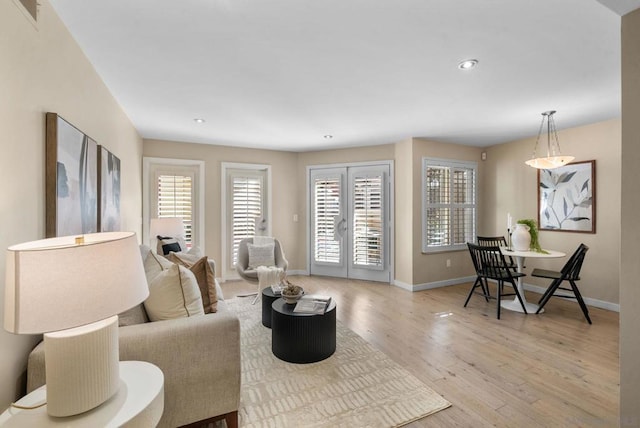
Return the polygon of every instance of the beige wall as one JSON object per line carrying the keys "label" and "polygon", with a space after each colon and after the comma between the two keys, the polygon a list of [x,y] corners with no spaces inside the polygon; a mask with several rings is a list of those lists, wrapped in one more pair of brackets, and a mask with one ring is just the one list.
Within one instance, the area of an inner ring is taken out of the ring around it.
{"label": "beige wall", "polygon": [[[562,153],[576,156],[575,161],[596,160],[596,234],[539,231],[541,247],[562,251],[571,255],[581,242],[590,247],[586,257],[580,288],[586,297],[612,303],[619,303],[620,211],[620,179],[621,121],[617,119],[590,125],[558,131]],[[529,159],[535,143],[535,137],[520,141],[488,147],[485,165],[485,182],[482,192],[486,202],[479,231],[485,234],[506,234],[506,216],[509,211],[514,219],[532,218],[537,220],[537,170],[524,165],[524,161]],[[560,269],[567,259],[537,260],[536,267]],[[546,281],[527,276],[525,282],[543,287],[547,286]],[[561,124],[562,112],[556,114],[556,122]]]}
{"label": "beige wall", "polygon": [[[151,157],[200,160],[205,161],[205,240],[206,252],[220,264],[222,259],[222,247],[220,238],[222,229],[221,200],[221,166],[223,162],[272,165],[272,205],[273,209],[272,234],[280,240],[285,248],[290,270],[307,270],[306,224],[307,214],[306,192],[307,188],[307,166],[379,160],[393,160],[394,145],[368,146],[366,150],[356,149],[345,149],[316,152],[297,153],[280,151],[262,150],[155,140],[144,140],[144,157]],[[298,214],[298,223],[293,222],[294,214]]]}
{"label": "beige wall", "polygon": [[[416,289],[449,282],[475,275],[467,251],[460,251],[426,254],[421,253],[421,157],[474,161],[478,163],[478,190],[479,234],[505,234],[506,213],[510,211],[514,218],[537,218],[537,185],[536,170],[525,165],[535,142],[535,136],[521,141],[484,148],[438,143],[416,138],[393,144],[358,148],[296,153],[149,140],[144,141],[144,156],[204,160],[206,165],[206,246],[208,254],[220,263],[221,253],[220,166],[222,162],[262,163],[272,165],[274,207],[273,234],[283,239],[292,270],[307,270],[307,170],[309,166],[364,162],[393,159],[395,174],[395,283]],[[620,176],[606,172],[620,170],[620,119],[559,131],[563,152],[579,154],[577,160],[596,159],[597,207],[597,234],[540,232],[542,246],[572,253],[581,241],[590,246],[589,259],[599,260],[598,266],[585,264],[585,273],[581,288],[586,297],[613,304],[618,304],[619,206]],[[565,259],[549,261],[537,261],[536,266],[559,269]],[[545,281],[528,278],[527,283],[546,288]],[[480,160],[482,151],[487,151],[487,161]],[[299,214],[299,223],[292,222],[293,214]]]}
{"label": "beige wall", "polygon": [[[0,224],[4,225],[0,237],[0,249],[17,243],[44,238],[45,212],[44,204],[45,126],[45,112],[56,112],[110,150],[121,159],[122,181],[121,210],[124,229],[140,233],[141,199],[141,161],[142,143],[135,130],[92,67],[53,11],[47,0],[42,0],[37,30],[13,1],[0,1],[0,104],[0,127],[3,139],[0,143],[0,176],[3,182],[12,184],[3,189]],[[0,410],[5,408],[19,395],[26,364],[26,356],[39,337],[9,334],[0,328]],[[0,265],[0,279],[5,277],[4,250]],[[4,314],[4,286],[0,295],[0,313]]]}
{"label": "beige wall", "polygon": [[278,238],[286,250],[286,256],[290,264],[289,269],[302,269],[303,265],[300,256],[301,243],[297,234],[299,223],[293,223],[293,215],[299,213],[298,195],[305,190],[295,177],[297,153],[267,150],[260,150],[188,143],[153,140],[144,140],[144,157],[153,157],[198,160],[205,161],[205,248],[208,256],[212,257],[219,265],[215,276],[222,277],[222,245],[220,237],[222,229],[221,181],[221,164],[225,162],[271,165],[272,174],[272,234]]}
{"label": "beige wall", "polygon": [[414,257],[414,230],[413,226],[415,210],[411,209],[413,205],[414,193],[413,174],[409,173],[413,166],[413,139],[408,139],[395,145],[395,265],[394,269],[396,282],[400,284],[414,285],[413,269]]}
{"label": "beige wall", "polygon": [[621,236],[620,293],[620,426],[640,427],[640,406],[638,406],[640,394],[640,337],[638,330],[640,323],[640,289],[639,285],[640,271],[640,228],[638,224],[638,212],[640,208],[640,192],[638,188],[640,181],[640,21],[640,8],[622,18],[622,184],[621,225],[624,232]]}

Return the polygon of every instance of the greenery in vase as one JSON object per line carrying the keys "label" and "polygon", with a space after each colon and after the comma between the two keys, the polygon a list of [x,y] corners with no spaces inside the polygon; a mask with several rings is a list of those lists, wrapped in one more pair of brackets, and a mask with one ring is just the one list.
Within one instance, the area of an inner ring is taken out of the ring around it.
{"label": "greenery in vase", "polygon": [[518,224],[523,224],[529,226],[529,232],[531,237],[531,241],[530,248],[535,251],[541,253],[545,254],[549,254],[547,251],[542,249],[539,242],[538,235],[538,231],[536,222],[532,219],[522,219],[517,221]]}

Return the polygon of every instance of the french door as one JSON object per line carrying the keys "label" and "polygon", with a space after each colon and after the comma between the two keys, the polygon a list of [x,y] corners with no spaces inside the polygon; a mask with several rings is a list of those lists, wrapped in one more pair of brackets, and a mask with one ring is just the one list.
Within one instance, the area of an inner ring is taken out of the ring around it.
{"label": "french door", "polygon": [[391,220],[390,199],[391,163],[329,168],[313,168],[309,169],[310,197],[310,274],[377,281],[390,282],[390,230]]}
{"label": "french door", "polygon": [[231,163],[222,163],[223,181],[222,185],[224,198],[223,205],[223,241],[225,245],[222,258],[222,273],[224,278],[233,278],[238,277],[234,267],[237,260],[239,243],[242,239],[257,236],[270,236],[270,166],[266,165]]}

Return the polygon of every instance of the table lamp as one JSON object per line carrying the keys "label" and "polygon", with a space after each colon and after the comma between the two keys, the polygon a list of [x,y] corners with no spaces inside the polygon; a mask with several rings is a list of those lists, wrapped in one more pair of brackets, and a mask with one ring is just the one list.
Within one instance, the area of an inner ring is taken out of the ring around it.
{"label": "table lamp", "polygon": [[[149,246],[154,249],[157,247],[156,243],[158,235],[168,237],[184,240],[185,230],[183,219],[179,217],[165,217],[161,218],[152,218],[150,221],[150,230],[149,228],[150,241]],[[182,250],[186,250],[184,247]]]}
{"label": "table lamp", "polygon": [[118,314],[144,301],[149,293],[136,236],[133,232],[108,232],[73,236],[51,238],[8,247],[6,261],[5,306],[4,328],[9,332],[19,334],[44,334],[47,404],[48,415],[62,417],[82,413],[98,406],[114,395],[120,387],[119,367]]}

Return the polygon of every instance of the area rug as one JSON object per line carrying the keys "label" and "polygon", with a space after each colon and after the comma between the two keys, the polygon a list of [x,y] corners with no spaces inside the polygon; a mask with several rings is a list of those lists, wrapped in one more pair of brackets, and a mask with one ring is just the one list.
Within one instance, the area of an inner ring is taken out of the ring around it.
{"label": "area rug", "polygon": [[271,353],[271,330],[261,324],[261,304],[251,305],[252,298],[234,298],[226,301],[229,307],[238,314],[241,324],[242,383],[239,416],[240,427],[310,427],[399,427],[449,407],[450,403],[347,327],[337,320],[336,341],[336,352],[329,358],[320,362],[308,364],[292,364],[280,360]]}

